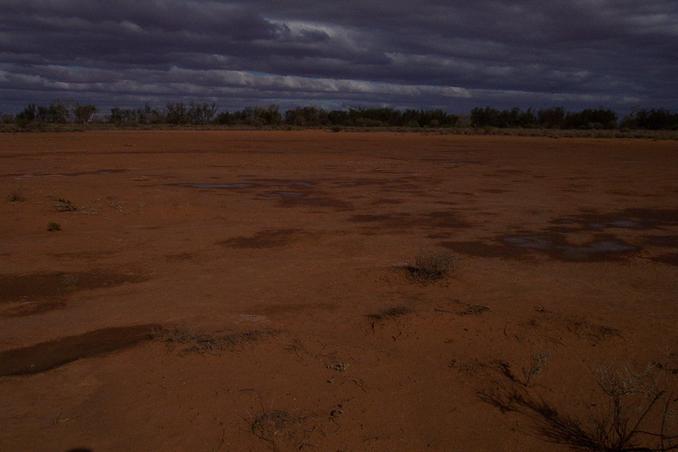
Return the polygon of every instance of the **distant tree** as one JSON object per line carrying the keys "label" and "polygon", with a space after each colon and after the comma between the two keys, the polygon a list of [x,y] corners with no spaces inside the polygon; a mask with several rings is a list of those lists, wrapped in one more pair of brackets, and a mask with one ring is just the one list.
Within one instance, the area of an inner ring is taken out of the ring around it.
{"label": "distant tree", "polygon": [[642,110],[634,112],[624,118],[621,124],[622,128],[659,130],[678,130],[678,113],[673,113],[664,109],[652,109],[650,110]]}
{"label": "distant tree", "polygon": [[212,121],[216,113],[217,108],[214,103],[209,104],[205,103],[194,104],[192,103],[188,109],[187,115],[190,123],[195,124],[206,124]]}
{"label": "distant tree", "polygon": [[67,106],[61,102],[56,101],[47,106],[48,107],[39,106],[37,112],[37,121],[45,123],[67,123],[69,120],[69,110]]}
{"label": "distant tree", "polygon": [[270,126],[276,126],[280,124],[283,119],[278,106],[274,105],[264,107],[249,107],[239,111],[229,112],[223,112],[217,115],[214,123],[225,125],[246,125],[255,127]]}
{"label": "distant tree", "polygon": [[37,116],[38,108],[35,104],[29,104],[19,113],[15,117],[17,125],[21,127],[25,127],[29,124],[37,120]]}
{"label": "distant tree", "polygon": [[472,127],[486,127],[507,128],[511,127],[518,128],[526,128],[535,127],[538,122],[537,117],[531,108],[524,111],[518,108],[514,108],[510,110],[500,110],[489,107],[484,108],[474,108],[471,112],[470,118]]}
{"label": "distant tree", "polygon": [[167,103],[165,110],[165,117],[168,124],[184,124],[190,122],[189,111],[188,107],[183,103]]}
{"label": "distant tree", "polygon": [[332,125],[339,126],[348,126],[352,125],[350,116],[349,116],[348,112],[341,110],[332,110],[327,115],[328,123]]}
{"label": "distant tree", "polygon": [[571,113],[566,114],[565,123],[566,128],[575,129],[612,129],[617,127],[617,115],[614,111],[600,107],[596,109],[586,109],[579,112]]}
{"label": "distant tree", "polygon": [[328,112],[321,108],[309,106],[307,107],[299,107],[286,111],[285,116],[285,122],[290,125],[305,127],[318,127],[328,125],[330,122]]}
{"label": "distant tree", "polygon": [[15,115],[7,113],[0,113],[0,123],[5,124],[11,124],[15,122]]}
{"label": "distant tree", "polygon": [[96,106],[91,104],[76,104],[73,108],[72,112],[75,119],[78,123],[86,124],[86,123],[90,122],[93,116],[97,110]]}
{"label": "distant tree", "polygon": [[537,121],[540,127],[544,128],[555,129],[559,129],[564,127],[566,114],[564,108],[560,107],[555,107],[553,108],[543,109],[538,112],[537,117]]}

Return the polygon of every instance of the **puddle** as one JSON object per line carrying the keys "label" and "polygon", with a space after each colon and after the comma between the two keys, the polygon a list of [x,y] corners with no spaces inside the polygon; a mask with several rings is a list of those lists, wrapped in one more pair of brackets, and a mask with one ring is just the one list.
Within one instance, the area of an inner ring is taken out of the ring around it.
{"label": "puddle", "polygon": [[21,274],[6,274],[0,275],[0,303],[5,302],[30,301],[38,299],[55,298],[61,297],[77,291],[117,286],[126,283],[137,283],[146,279],[138,274],[122,274],[93,271],[91,272],[81,272],[69,273],[61,272]]}
{"label": "puddle", "polygon": [[440,245],[459,253],[479,257],[514,258],[523,258],[529,253],[539,253],[544,254],[554,259],[569,262],[591,262],[617,260],[639,251],[639,248],[612,236],[600,236],[582,244],[573,244],[567,241],[564,236],[557,234],[537,234],[506,235],[489,241],[449,241],[441,242]]}
{"label": "puddle", "polygon": [[608,236],[597,237],[590,241],[583,244],[570,244],[562,235],[554,234],[549,235],[539,234],[526,234],[505,236],[501,239],[504,244],[514,247],[543,252],[554,258],[567,261],[589,261],[610,260],[637,251],[638,248],[619,239]]}
{"label": "puddle", "polygon": [[540,250],[548,250],[553,248],[553,239],[540,236],[528,235],[523,235],[519,236],[506,236],[502,238],[503,242],[511,246],[529,249]]}
{"label": "puddle", "polygon": [[154,334],[160,330],[160,326],[152,324],[134,326],[107,328],[93,331],[79,335],[66,337],[26,347],[0,352],[0,376],[21,375],[35,374],[59,367],[77,360],[104,354],[123,349],[153,338]]}
{"label": "puddle", "polygon": [[617,239],[610,239],[608,240],[592,241],[587,244],[575,246],[573,245],[562,245],[557,248],[558,253],[562,259],[572,261],[583,261],[608,260],[638,251],[637,247]]}
{"label": "puddle", "polygon": [[555,219],[551,223],[555,225],[566,226],[572,231],[600,230],[617,228],[620,229],[633,229],[637,230],[652,229],[660,229],[667,226],[674,226],[678,225],[678,209],[660,209],[638,208],[631,208],[615,212],[602,214],[591,212],[586,212],[581,214],[563,217]]}

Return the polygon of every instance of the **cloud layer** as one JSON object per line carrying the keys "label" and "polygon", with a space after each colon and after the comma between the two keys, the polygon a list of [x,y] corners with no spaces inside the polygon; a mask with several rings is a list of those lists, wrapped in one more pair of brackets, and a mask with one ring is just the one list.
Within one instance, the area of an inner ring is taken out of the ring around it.
{"label": "cloud layer", "polygon": [[282,105],[313,104],[331,107],[372,104],[402,107],[438,107],[460,112],[474,105],[516,106],[562,105],[573,108],[603,104],[623,111],[642,106],[678,107],[678,3],[673,0],[602,0],[500,1],[402,0],[321,2],[301,0],[237,0],[233,1],[173,0],[2,0],[0,38],[0,110],[13,111],[30,102],[48,102],[54,99],[90,101],[103,106],[134,106],[147,102],[159,104],[172,100],[216,101],[223,109],[275,102]]}

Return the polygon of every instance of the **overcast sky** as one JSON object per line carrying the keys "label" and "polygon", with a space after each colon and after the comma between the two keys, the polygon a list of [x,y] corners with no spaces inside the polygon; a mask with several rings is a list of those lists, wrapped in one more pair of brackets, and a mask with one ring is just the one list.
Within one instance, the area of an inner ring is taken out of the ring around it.
{"label": "overcast sky", "polygon": [[473,106],[531,106],[562,105],[569,108],[605,105],[624,112],[637,107],[654,106],[678,109],[678,0],[463,0],[334,0],[238,0],[234,1],[130,0],[0,0],[0,111],[15,111],[29,102],[46,103],[55,99],[96,103],[103,107],[166,103],[170,101],[211,101],[226,109],[275,103],[285,107],[310,104],[334,108],[362,105],[438,108],[460,113]]}

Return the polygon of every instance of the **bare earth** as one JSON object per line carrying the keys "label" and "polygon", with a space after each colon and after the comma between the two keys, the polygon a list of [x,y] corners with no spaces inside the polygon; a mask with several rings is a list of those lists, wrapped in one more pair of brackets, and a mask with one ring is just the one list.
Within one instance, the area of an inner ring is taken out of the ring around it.
{"label": "bare earth", "polygon": [[[678,146],[673,141],[479,137],[382,133],[170,131],[56,133],[0,135],[0,451],[62,451],[84,447],[95,451],[388,450],[568,450],[544,434],[543,419],[506,409],[493,397],[512,386],[552,405],[558,412],[585,421],[605,413],[608,404],[596,381],[599,368],[653,369],[665,390],[678,392]],[[449,252],[455,263],[448,277],[427,284],[414,280],[405,268],[420,254]],[[59,223],[61,231],[48,231],[48,222]]]}

